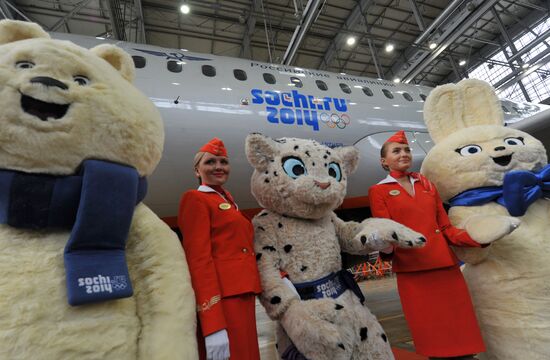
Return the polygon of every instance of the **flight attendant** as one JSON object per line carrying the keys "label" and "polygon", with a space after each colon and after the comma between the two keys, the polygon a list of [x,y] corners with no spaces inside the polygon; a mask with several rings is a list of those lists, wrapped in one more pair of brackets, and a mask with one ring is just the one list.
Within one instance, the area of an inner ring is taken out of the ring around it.
{"label": "flight attendant", "polygon": [[385,142],[381,150],[381,166],[390,173],[387,177],[369,189],[369,199],[373,216],[394,220],[424,235],[427,240],[425,247],[416,249],[390,248],[383,250],[381,256],[386,259],[392,259],[392,267],[397,276],[398,289],[405,317],[411,331],[417,353],[435,359],[474,359],[472,355],[485,351],[484,345],[467,286],[460,270],[458,260],[449,245],[464,247],[481,247],[464,230],[456,228],[451,225],[435,187],[422,175],[408,171],[412,163],[412,155],[404,131],[399,131]]}
{"label": "flight attendant", "polygon": [[178,220],[178,224],[183,236],[183,245],[187,260],[196,297],[199,324],[198,328],[199,354],[201,359],[216,360],[259,360],[259,353],[255,314],[255,295],[261,292],[260,281],[253,246],[253,228],[250,222],[239,210],[231,194],[222,187],[228,179],[230,168],[227,152],[222,141],[214,138],[200,149],[194,160],[194,171],[201,184],[197,190],[187,191],[181,199]]}

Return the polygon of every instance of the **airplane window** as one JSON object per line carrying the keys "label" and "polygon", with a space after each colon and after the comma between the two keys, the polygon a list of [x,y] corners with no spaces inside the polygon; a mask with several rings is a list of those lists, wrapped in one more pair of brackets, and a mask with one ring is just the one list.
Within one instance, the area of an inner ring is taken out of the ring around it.
{"label": "airplane window", "polygon": [[364,94],[370,97],[371,96],[373,96],[373,93],[371,89],[367,87],[362,87],[362,92],[363,90]]}
{"label": "airplane window", "polygon": [[290,77],[291,83],[297,88],[301,88],[303,87],[303,83],[302,82],[299,78],[295,77]]}
{"label": "airplane window", "polygon": [[205,76],[212,77],[216,76],[216,68],[210,65],[202,65],[202,72]]}
{"label": "airplane window", "polygon": [[402,94],[404,98],[408,101],[413,101],[413,99],[411,95],[405,92]]}
{"label": "airplane window", "polygon": [[510,110],[503,105],[501,105],[501,107],[504,112],[504,113],[509,114],[511,113]]}
{"label": "airplane window", "polygon": [[319,89],[323,91],[327,91],[328,89],[328,87],[326,83],[321,80],[316,80],[316,84]]}
{"label": "airplane window", "polygon": [[133,61],[136,68],[144,68],[146,65],[146,60],[144,57],[140,56],[132,56]]}
{"label": "airplane window", "polygon": [[340,87],[344,93],[349,94],[351,93],[351,89],[347,84],[341,83],[340,82]]}
{"label": "airplane window", "polygon": [[242,81],[246,81],[247,79],[247,75],[245,71],[240,69],[233,69],[234,77],[238,80]]}
{"label": "airplane window", "polygon": [[180,61],[170,60],[167,63],[167,68],[170,72],[179,73],[181,72],[183,67]]}
{"label": "airplane window", "polygon": [[272,74],[268,73],[264,73],[263,76],[265,82],[269,84],[274,84],[276,83],[276,79],[275,78]]}
{"label": "airplane window", "polygon": [[393,99],[394,97],[392,93],[390,93],[392,92],[386,89],[382,89],[382,91],[387,98],[389,99]]}
{"label": "airplane window", "polygon": [[422,94],[419,95],[423,102],[424,101],[425,101],[427,97],[426,95]]}

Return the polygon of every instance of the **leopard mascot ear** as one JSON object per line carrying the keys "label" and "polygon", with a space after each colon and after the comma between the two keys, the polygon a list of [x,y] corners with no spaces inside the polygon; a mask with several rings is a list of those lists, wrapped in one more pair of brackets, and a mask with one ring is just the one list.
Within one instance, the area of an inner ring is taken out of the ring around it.
{"label": "leopard mascot ear", "polygon": [[338,148],[334,150],[339,154],[343,161],[344,170],[347,175],[350,175],[355,172],[358,166],[359,158],[359,151],[355,147],[351,146],[346,147]]}
{"label": "leopard mascot ear", "polygon": [[246,139],[245,150],[248,161],[255,169],[261,172],[265,171],[277,152],[278,148],[278,143],[272,139],[261,134],[249,134]]}

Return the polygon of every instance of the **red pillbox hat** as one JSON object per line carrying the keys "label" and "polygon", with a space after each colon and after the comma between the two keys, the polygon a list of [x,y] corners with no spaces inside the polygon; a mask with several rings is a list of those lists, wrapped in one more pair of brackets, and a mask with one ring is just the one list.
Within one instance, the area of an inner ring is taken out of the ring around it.
{"label": "red pillbox hat", "polygon": [[398,131],[389,138],[387,139],[385,143],[396,142],[394,143],[407,144],[408,146],[408,142],[407,139],[403,130],[399,130],[401,131]]}
{"label": "red pillbox hat", "polygon": [[223,141],[218,138],[215,137],[205,144],[198,150],[201,152],[207,152],[217,156],[222,156],[227,157],[227,151],[224,145]]}

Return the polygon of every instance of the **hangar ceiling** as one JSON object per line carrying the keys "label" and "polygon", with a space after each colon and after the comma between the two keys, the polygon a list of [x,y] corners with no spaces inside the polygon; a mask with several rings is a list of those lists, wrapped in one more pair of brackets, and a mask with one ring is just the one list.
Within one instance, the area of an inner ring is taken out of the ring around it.
{"label": "hangar ceiling", "polygon": [[[433,86],[465,77],[469,70],[490,59],[492,55],[509,47],[504,65],[510,66],[514,74],[510,82],[516,83],[521,79],[522,59],[527,50],[509,45],[519,36],[531,32],[538,23],[549,20],[550,0],[457,0],[451,1],[429,0],[216,0],[199,1],[137,0],[0,0],[0,17],[31,20],[37,22],[50,31],[99,36],[172,48],[183,48],[193,51],[303,67]],[[550,51],[550,40],[548,32],[536,35],[535,40],[525,47],[543,44],[544,49],[536,61],[547,62]],[[184,4],[188,5],[190,12],[184,15],[179,8]],[[355,39],[354,45],[347,45],[350,37]],[[390,52],[385,50],[391,44],[395,49]],[[547,70],[540,69],[547,77]]]}

